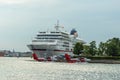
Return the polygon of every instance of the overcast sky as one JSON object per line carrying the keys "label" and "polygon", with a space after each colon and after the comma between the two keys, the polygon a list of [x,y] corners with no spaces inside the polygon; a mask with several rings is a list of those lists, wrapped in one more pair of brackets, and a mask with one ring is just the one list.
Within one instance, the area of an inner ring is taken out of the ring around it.
{"label": "overcast sky", "polygon": [[0,50],[4,50],[4,49],[8,50],[12,50],[13,49],[16,51],[29,51],[29,50],[26,45],[30,43],[35,36],[38,31],[45,30],[53,28],[56,23],[57,20],[59,20],[61,26],[62,25],[68,31],[69,31],[73,28],[75,28],[76,29],[78,33],[80,38],[81,38],[88,43],[94,40],[98,43],[101,41],[105,41],[111,38],[116,37],[120,38],[120,0],[0,0]]}

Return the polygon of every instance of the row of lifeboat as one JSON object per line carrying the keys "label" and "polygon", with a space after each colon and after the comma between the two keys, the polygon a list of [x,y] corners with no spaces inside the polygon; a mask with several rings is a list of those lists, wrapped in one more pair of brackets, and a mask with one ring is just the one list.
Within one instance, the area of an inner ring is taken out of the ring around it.
{"label": "row of lifeboat", "polygon": [[89,59],[81,57],[83,58],[71,58],[71,56],[70,55],[66,53],[65,55],[54,56],[52,57],[42,58],[38,58],[37,54],[33,53],[33,55],[32,55],[34,60],[42,62],[45,61],[49,61],[62,62],[74,63],[79,62],[87,62],[91,60]]}

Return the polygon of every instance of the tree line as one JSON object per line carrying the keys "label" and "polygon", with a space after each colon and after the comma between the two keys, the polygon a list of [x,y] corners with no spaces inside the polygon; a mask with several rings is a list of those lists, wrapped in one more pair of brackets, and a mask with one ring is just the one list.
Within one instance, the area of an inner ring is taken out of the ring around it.
{"label": "tree line", "polygon": [[109,39],[105,42],[101,42],[97,45],[99,46],[96,46],[96,41],[92,41],[88,44],[90,45],[87,45],[80,43],[79,42],[75,44],[74,48],[73,53],[77,55],[81,55],[79,54],[86,56],[120,56],[120,39],[119,38],[115,38],[115,37],[111,39]]}

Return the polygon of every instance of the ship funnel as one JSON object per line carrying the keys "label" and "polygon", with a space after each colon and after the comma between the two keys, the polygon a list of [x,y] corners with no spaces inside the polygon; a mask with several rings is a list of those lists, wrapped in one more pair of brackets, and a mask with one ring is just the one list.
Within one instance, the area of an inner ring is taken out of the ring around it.
{"label": "ship funnel", "polygon": [[77,31],[74,29],[72,29],[70,33],[70,35],[74,35],[75,38],[78,37]]}

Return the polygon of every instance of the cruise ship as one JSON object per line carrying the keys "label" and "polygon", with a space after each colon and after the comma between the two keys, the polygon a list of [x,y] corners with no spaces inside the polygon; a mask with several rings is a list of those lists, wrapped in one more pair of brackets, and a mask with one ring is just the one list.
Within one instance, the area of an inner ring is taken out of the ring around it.
{"label": "cruise ship", "polygon": [[38,33],[34,39],[33,38],[32,43],[27,45],[30,50],[34,53],[38,55],[37,56],[40,58],[44,58],[43,57],[45,58],[56,55],[65,55],[63,54],[67,53],[71,55],[73,55],[73,48],[76,42],[86,43],[84,41],[79,38],[78,37],[77,31],[74,29],[72,29],[70,33],[67,32],[63,30],[63,27],[59,26],[58,22],[56,26],[55,24],[55,30],[49,31],[42,31],[38,32]]}

